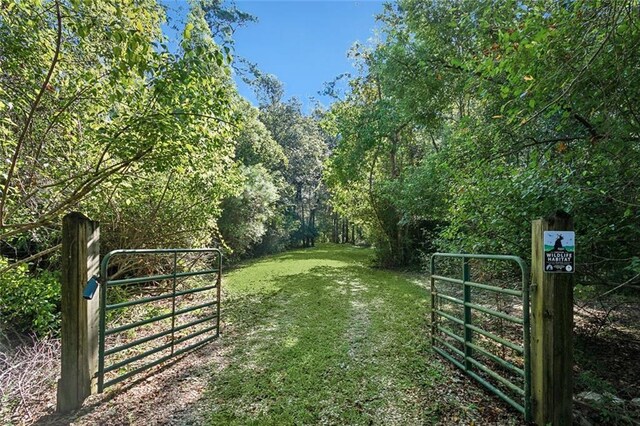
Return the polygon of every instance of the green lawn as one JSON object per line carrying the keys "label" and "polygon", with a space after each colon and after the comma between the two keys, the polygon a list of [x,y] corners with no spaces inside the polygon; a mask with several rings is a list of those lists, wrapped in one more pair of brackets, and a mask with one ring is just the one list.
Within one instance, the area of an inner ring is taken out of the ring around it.
{"label": "green lawn", "polygon": [[211,424],[434,424],[456,412],[463,414],[471,408],[457,405],[455,396],[447,403],[433,390],[448,383],[447,369],[430,351],[428,337],[429,292],[413,276],[371,268],[372,250],[349,246],[323,245],[316,248],[294,251],[257,261],[228,273],[223,283],[225,291],[223,340],[225,344],[225,366],[213,375],[206,399],[207,422]]}

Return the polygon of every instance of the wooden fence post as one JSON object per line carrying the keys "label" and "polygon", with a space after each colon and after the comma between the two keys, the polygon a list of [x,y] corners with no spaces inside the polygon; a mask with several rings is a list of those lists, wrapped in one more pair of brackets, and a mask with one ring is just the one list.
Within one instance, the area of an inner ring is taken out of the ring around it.
{"label": "wooden fence post", "polygon": [[86,397],[97,392],[98,339],[100,294],[98,290],[90,301],[83,298],[83,289],[90,277],[99,273],[99,223],[90,220],[80,213],[74,212],[63,217],[62,246],[62,302],[61,306],[62,320],[61,336],[62,350],[61,377],[58,383],[57,396],[57,412],[68,412],[80,408]]}
{"label": "wooden fence post", "polygon": [[548,218],[536,220],[532,222],[532,244],[531,295],[532,299],[531,362],[531,390],[534,422],[538,425],[550,425],[559,426],[572,424],[573,373],[573,345],[572,341],[573,319],[573,287],[574,281],[573,268],[566,268],[570,273],[545,272],[545,254],[544,231],[573,231],[573,222],[571,216],[560,211]]}

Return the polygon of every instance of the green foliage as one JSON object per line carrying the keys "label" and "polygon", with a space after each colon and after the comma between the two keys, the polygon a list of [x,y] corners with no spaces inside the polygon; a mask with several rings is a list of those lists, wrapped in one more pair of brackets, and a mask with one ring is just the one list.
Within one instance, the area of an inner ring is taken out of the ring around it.
{"label": "green foliage", "polygon": [[429,240],[423,250],[514,253],[528,258],[530,220],[562,209],[574,214],[579,249],[578,280],[592,284],[638,280],[631,263],[640,248],[638,168],[640,153],[638,112],[633,100],[639,97],[640,77],[635,61],[640,33],[637,24],[638,3],[630,1],[608,4],[597,2],[496,2],[490,6],[480,1],[434,2],[407,0],[386,7],[381,20],[386,38],[379,44],[366,49],[358,46],[352,54],[362,72],[350,80],[351,92],[332,107],[328,126],[339,136],[325,175],[335,208],[367,226],[387,254],[385,263],[407,263],[420,238]]}
{"label": "green foliage", "polygon": [[[230,158],[233,150],[230,140],[233,123],[229,102],[232,91],[223,54],[213,41],[202,10],[196,7],[190,12],[180,54],[170,53],[163,44],[161,25],[164,20],[163,10],[155,1],[129,2],[79,2],[63,3],[56,0],[44,2],[21,2],[14,8],[2,8],[0,23],[0,47],[6,56],[0,81],[0,103],[4,105],[2,130],[7,140],[2,147],[4,156],[12,161],[3,162],[4,189],[0,203],[0,224],[5,237],[58,220],[61,214],[85,201],[100,202],[105,200],[90,200],[91,195],[109,181],[122,182],[124,175],[130,183],[147,173],[178,171],[196,163],[204,169],[225,173],[225,157]],[[38,94],[34,99],[29,93]]]}
{"label": "green foliage", "polygon": [[[34,275],[29,273],[27,266],[23,264],[16,268],[0,275],[0,322],[9,325],[15,330],[21,332],[33,332],[42,337],[58,332],[60,317],[59,311],[60,305],[60,284],[58,274],[41,271]],[[8,265],[6,260],[0,258],[0,268],[4,268]]]}
{"label": "green foliage", "polygon": [[241,179],[234,163],[234,141],[240,122],[232,104],[236,91],[231,80],[227,54],[216,45],[202,7],[194,4],[187,16],[179,51],[173,52],[166,47],[161,27],[165,20],[164,9],[154,0],[135,2],[63,2],[52,0],[43,2],[22,2],[0,10],[0,48],[6,56],[0,78],[0,127],[5,139],[1,149],[8,161],[3,162],[0,199],[0,239],[15,244],[24,239],[31,248],[37,240],[43,250],[56,243],[54,238],[37,239],[69,210],[77,208],[102,223],[103,248],[208,246],[214,233],[222,199],[237,192]]}
{"label": "green foliage", "polygon": [[314,246],[316,238],[319,234],[317,224],[322,218],[326,196],[321,178],[322,174],[323,162],[327,154],[328,137],[323,131],[317,119],[303,115],[300,104],[295,98],[285,102],[281,101],[282,93],[278,89],[282,85],[274,78],[258,79],[256,83],[258,91],[268,92],[261,106],[260,119],[282,150],[287,159],[286,166],[282,173],[287,186],[281,195],[280,210],[283,216],[273,225],[278,224],[279,228],[270,233],[271,237],[281,236],[285,238],[285,244],[292,246]]}
{"label": "green foliage", "polygon": [[154,2],[139,2],[130,5],[119,2],[79,2],[65,3],[50,1],[46,2],[21,2],[14,8],[2,8],[0,23],[0,45],[6,56],[0,81],[0,103],[8,106],[3,112],[3,132],[6,138],[2,153],[12,161],[3,163],[4,188],[0,205],[0,220],[5,235],[34,228],[57,217],[68,208],[72,207],[105,179],[146,155],[154,148],[149,136],[156,131],[143,116],[159,112],[146,110],[149,92],[144,90],[146,77],[157,73],[161,56],[153,49],[152,42],[160,36],[161,10]]}
{"label": "green foliage", "polygon": [[248,166],[260,164],[271,171],[281,170],[286,167],[288,161],[283,151],[283,149],[273,137],[271,133],[259,119],[259,111],[243,100],[238,100],[238,104],[237,108],[242,115],[242,122],[243,126],[241,131],[237,138],[235,151],[236,159],[243,164]]}
{"label": "green foliage", "polygon": [[222,214],[218,222],[219,228],[225,244],[232,250],[231,255],[237,257],[249,252],[252,248],[262,242],[263,238],[267,233],[269,225],[277,213],[276,203],[280,197],[279,190],[283,182],[276,182],[272,176],[261,165],[241,166],[241,173],[244,179],[244,183],[242,191],[239,195],[225,199],[222,204]]}
{"label": "green foliage", "polygon": [[[60,218],[69,210],[80,210],[101,223],[101,249],[105,252],[119,248],[197,247],[226,244],[238,256],[281,250],[294,239],[307,242],[316,236],[315,219],[323,201],[320,183],[322,160],[326,153],[325,138],[316,121],[303,115],[298,102],[282,102],[281,84],[269,76],[261,79],[273,102],[259,111],[240,98],[231,77],[231,36],[236,26],[255,19],[229,3],[214,1],[191,2],[176,48],[169,49],[162,28],[166,20],[164,7],[156,0],[126,1],[44,1],[10,2],[0,8],[0,50],[3,58],[0,75],[0,152],[5,160],[0,167],[0,239],[16,260],[42,252],[47,256],[42,265],[56,269],[48,250],[58,242]],[[14,311],[21,328],[33,320],[40,331],[50,323],[25,311]],[[124,263],[114,265],[121,276],[157,265]],[[43,303],[55,314],[55,305],[46,305],[50,299],[48,275],[41,273]],[[25,280],[32,292],[38,286],[19,270],[6,283]]]}

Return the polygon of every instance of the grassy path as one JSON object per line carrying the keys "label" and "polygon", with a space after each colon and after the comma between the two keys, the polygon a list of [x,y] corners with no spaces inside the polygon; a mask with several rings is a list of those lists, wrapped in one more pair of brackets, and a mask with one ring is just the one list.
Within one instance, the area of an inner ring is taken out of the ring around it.
{"label": "grassy path", "polygon": [[221,338],[167,365],[89,398],[83,409],[68,415],[53,414],[53,406],[34,423],[44,425],[370,425],[516,425],[522,424],[520,416],[433,353],[429,345],[429,294],[423,283],[426,276],[404,274],[371,268],[372,250],[347,246],[325,245],[317,248],[293,251],[255,261],[224,275],[223,328]]}
{"label": "grassy path", "polygon": [[464,413],[469,408],[449,407],[433,391],[436,384],[446,382],[445,366],[433,359],[429,349],[427,332],[428,291],[408,275],[373,269],[369,266],[372,251],[360,248],[327,245],[312,249],[295,251],[261,260],[229,273],[224,282],[226,296],[224,314],[226,322],[226,367],[212,375],[206,398],[207,424],[433,424],[443,421],[443,409],[451,409]]}
{"label": "grassy path", "polygon": [[371,251],[362,248],[326,246],[320,248],[289,252],[230,273],[225,281],[227,292],[226,317],[237,333],[236,343],[230,351],[231,363],[213,380],[211,422],[247,424],[320,423],[364,423],[380,418],[422,424],[421,401],[424,397],[425,384],[430,380],[426,359],[427,342],[424,335],[428,296],[425,290],[396,274],[370,269],[368,265]]}

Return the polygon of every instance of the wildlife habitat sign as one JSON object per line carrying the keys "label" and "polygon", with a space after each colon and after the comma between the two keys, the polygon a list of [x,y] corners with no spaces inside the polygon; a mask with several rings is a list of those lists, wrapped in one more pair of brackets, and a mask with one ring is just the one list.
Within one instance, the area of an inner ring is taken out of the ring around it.
{"label": "wildlife habitat sign", "polygon": [[544,231],[544,250],[545,254],[544,265],[545,272],[552,273],[573,273],[575,270],[575,233],[572,231]]}

